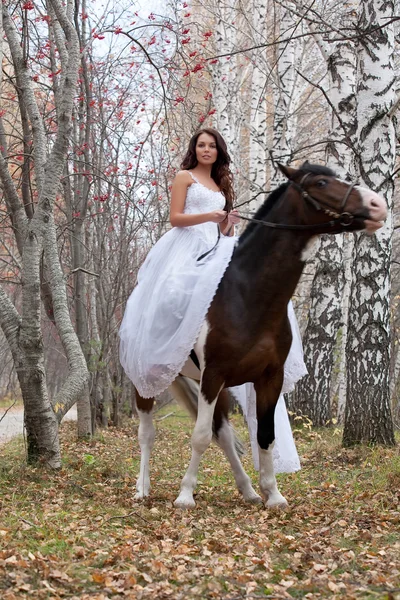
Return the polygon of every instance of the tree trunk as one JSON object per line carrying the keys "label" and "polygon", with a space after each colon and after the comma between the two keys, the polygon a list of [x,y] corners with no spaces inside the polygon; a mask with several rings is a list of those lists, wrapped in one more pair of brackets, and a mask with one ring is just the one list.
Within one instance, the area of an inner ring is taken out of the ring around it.
{"label": "tree trunk", "polygon": [[390,362],[390,272],[392,241],[392,218],[393,184],[392,177],[395,159],[395,131],[390,112],[394,102],[395,77],[393,63],[394,39],[393,24],[386,24],[394,15],[393,2],[383,2],[379,0],[360,0],[359,28],[362,36],[358,50],[358,80],[357,84],[359,159],[359,169],[362,180],[370,187],[377,189],[387,200],[389,207],[389,215],[385,226],[372,238],[362,233],[357,236],[355,246],[352,287],[352,304],[350,314],[347,347],[347,362],[348,376],[343,445],[347,447],[361,442],[394,445],[394,436],[390,402],[389,372]]}
{"label": "tree trunk", "polygon": [[[22,287],[22,307],[20,316],[4,291],[0,289],[0,324],[5,334],[14,358],[25,406],[25,422],[27,433],[28,458],[30,462],[42,460],[53,468],[60,467],[60,455],[58,431],[57,407],[52,408],[48,396],[44,363],[43,342],[41,328],[41,261],[44,247],[49,239],[49,232],[54,234],[53,208],[68,148],[73,101],[78,73],[79,59],[79,46],[76,34],[59,0],[50,0],[55,16],[63,31],[68,52],[63,66],[64,74],[63,88],[59,108],[59,120],[57,133],[50,152],[46,152],[48,142],[41,113],[37,104],[28,63],[23,54],[18,33],[5,5],[2,10],[4,29],[9,46],[21,99],[28,114],[32,129],[33,149],[35,176],[35,188],[38,192],[38,204],[29,221],[17,193],[4,156],[0,157],[0,176],[12,222],[17,228],[16,238],[22,259],[21,277]],[[51,286],[61,283],[56,241],[54,236],[56,263],[47,265],[51,272]],[[61,295],[53,299],[58,316],[67,310],[66,297]],[[81,377],[77,388],[86,380]],[[65,406],[59,406],[60,413]]]}
{"label": "tree trunk", "polygon": [[[309,314],[309,319],[303,339],[306,366],[309,374],[298,383],[293,396],[292,407],[295,412],[310,418],[314,426],[322,426],[331,421],[330,388],[330,381],[334,355],[333,350],[336,342],[338,325],[341,321],[341,291],[344,285],[344,273],[342,267],[341,245],[332,240],[332,236],[325,236],[321,241],[318,256],[316,270],[311,289],[311,302]],[[340,292],[340,296],[335,295]]]}
{"label": "tree trunk", "polygon": [[352,275],[352,261],[354,245],[354,238],[352,234],[348,234],[345,238],[344,249],[344,259],[345,283],[343,291],[342,314],[342,326],[338,342],[337,351],[339,355],[338,368],[338,373],[336,379],[336,393],[331,394],[331,399],[335,398],[337,406],[336,417],[339,424],[344,424],[344,414],[346,403],[347,374],[346,357],[346,352],[348,332],[348,324],[350,304],[351,281]]}
{"label": "tree trunk", "polygon": [[68,308],[68,302],[65,278],[60,262],[58,251],[56,232],[54,218],[51,216],[48,222],[44,242],[44,247],[46,262],[48,266],[49,282],[54,313],[54,320],[68,363],[68,374],[59,391],[53,400],[52,404],[59,423],[63,417],[74,404],[81,395],[83,387],[89,375],[85,358],[72,324]]}
{"label": "tree trunk", "polygon": [[[90,350],[88,336],[88,321],[86,285],[86,276],[84,270],[84,240],[82,228],[83,223],[81,217],[78,217],[72,241],[73,247],[74,290],[75,294],[74,299],[75,310],[76,330],[79,341],[87,362],[89,362],[90,356]],[[82,438],[91,436],[93,432],[89,386],[87,383],[79,397],[77,403],[77,415],[78,437]]]}
{"label": "tree trunk", "polygon": [[36,348],[29,343],[29,354],[23,358],[17,368],[18,377],[24,402],[24,420],[27,437],[27,459],[30,464],[39,461],[53,468],[61,468],[61,459],[58,430],[58,421],[48,397],[44,367],[43,350],[41,343]]}
{"label": "tree trunk", "polygon": [[[274,87],[274,118],[272,152],[274,162],[272,166],[271,187],[276,187],[287,180],[277,166],[277,161],[286,164],[291,162],[291,157],[293,146],[293,141],[296,128],[296,97],[299,92],[295,89],[299,86],[298,75],[295,70],[298,66],[301,43],[298,39],[277,44],[276,49],[276,79]],[[287,38],[294,34],[298,26],[294,12],[294,6],[291,2],[276,6],[279,15],[279,25],[278,38]]]}
{"label": "tree trunk", "polygon": [[[267,68],[265,58],[265,50],[253,50],[252,58],[250,113],[249,167],[250,195],[257,195],[256,199],[249,203],[248,208],[250,212],[256,211],[266,198],[267,170],[267,107],[266,98],[267,94],[266,83],[266,76]],[[267,24],[267,0],[255,0],[253,7],[253,17],[254,45],[266,44]]]}
{"label": "tree trunk", "polygon": [[[337,346],[339,329],[344,327],[342,304],[345,281],[343,254],[345,240],[344,236],[322,236],[320,243],[319,250],[315,258],[316,268],[310,292],[311,304],[308,321],[303,340],[305,361],[309,375],[304,378],[297,384],[292,403],[293,410],[310,418],[314,426],[322,426],[330,423],[332,418],[331,397],[332,370]],[[348,40],[338,42],[329,56],[329,49],[318,40],[321,51],[327,62],[329,78],[329,97],[331,102],[332,120],[326,152],[328,165],[340,176],[344,179],[351,177],[352,167],[352,137],[355,127],[355,70],[356,60],[353,43]],[[350,6],[342,16],[341,27],[349,27],[353,18]]]}
{"label": "tree trunk", "polygon": [[[86,0],[82,0],[80,8],[76,4],[74,14],[75,26],[80,38],[81,63],[80,98],[77,110],[77,120],[80,124],[75,140],[79,147],[83,149],[82,158],[75,163],[73,210],[73,217],[71,237],[72,261],[72,270],[74,277],[74,297],[76,332],[88,366],[91,360],[91,347],[89,343],[89,315],[87,299],[86,252],[84,224],[87,214],[88,202],[90,186],[88,177],[84,174],[90,172],[90,153],[92,119],[91,94],[88,77],[87,60],[85,46],[87,42],[87,28],[86,19],[79,19],[79,12],[87,13]],[[77,401],[77,419],[78,437],[83,438],[93,435],[94,425],[92,418],[91,398],[88,384],[87,383]]]}
{"label": "tree trunk", "polygon": [[[216,109],[217,128],[226,141],[232,161],[233,172],[241,166],[242,158],[240,154],[241,117],[240,102],[240,73],[236,66],[237,57],[228,55],[220,58],[213,68],[213,79],[212,83],[214,104]],[[228,54],[236,49],[238,31],[235,23],[238,16],[236,1],[225,3],[216,2],[216,50],[218,54]]]}
{"label": "tree trunk", "polygon": [[[28,462],[35,462],[40,459],[47,465],[53,468],[59,468],[61,464],[58,430],[58,423],[47,394],[42,339],[40,328],[36,325],[41,321],[33,320],[30,324],[23,321],[5,292],[0,287],[0,324],[11,350],[24,402],[25,413],[24,417],[27,434],[27,440]],[[39,299],[38,290],[35,304],[37,306]]]}

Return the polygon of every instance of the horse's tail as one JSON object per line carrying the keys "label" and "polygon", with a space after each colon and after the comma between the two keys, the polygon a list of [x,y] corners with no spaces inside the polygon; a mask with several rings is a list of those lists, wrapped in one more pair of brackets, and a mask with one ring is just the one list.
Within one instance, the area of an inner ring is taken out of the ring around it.
{"label": "horse's tail", "polygon": [[[182,406],[189,414],[194,421],[197,417],[198,401],[199,383],[193,379],[180,375],[175,380],[170,387],[170,390],[174,398],[180,406]],[[232,425],[229,422],[229,424],[233,431],[236,450],[239,456],[245,455],[245,449],[243,444]],[[213,435],[214,440],[218,443],[218,439],[214,432]],[[229,390],[224,390],[230,395]]]}

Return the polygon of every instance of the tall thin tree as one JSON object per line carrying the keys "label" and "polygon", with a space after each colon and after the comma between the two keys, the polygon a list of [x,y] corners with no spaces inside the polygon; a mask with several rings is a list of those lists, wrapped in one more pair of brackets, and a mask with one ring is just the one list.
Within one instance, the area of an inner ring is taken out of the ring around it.
{"label": "tall thin tree", "polygon": [[394,88],[395,76],[393,63],[394,35],[392,20],[394,16],[394,3],[390,0],[361,0],[358,25],[361,36],[358,48],[357,77],[358,166],[361,178],[370,187],[377,189],[386,197],[389,207],[389,216],[384,228],[372,239],[363,234],[358,235],[355,245],[352,287],[352,304],[349,316],[349,325],[347,345],[347,365],[348,375],[343,444],[347,446],[362,442],[394,445],[394,436],[390,402],[389,370],[390,362],[390,268],[392,245],[392,229],[393,177],[395,157],[395,130],[391,111],[395,100]]}

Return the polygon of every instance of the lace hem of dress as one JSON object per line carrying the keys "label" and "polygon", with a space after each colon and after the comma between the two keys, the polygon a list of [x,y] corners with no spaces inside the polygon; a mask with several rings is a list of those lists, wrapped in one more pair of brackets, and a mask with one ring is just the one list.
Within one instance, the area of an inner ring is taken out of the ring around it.
{"label": "lace hem of dress", "polygon": [[296,383],[303,377],[308,374],[305,364],[301,356],[301,359],[295,360],[291,359],[288,364],[285,364],[284,373],[284,380],[281,393],[288,393],[292,392],[295,388]]}

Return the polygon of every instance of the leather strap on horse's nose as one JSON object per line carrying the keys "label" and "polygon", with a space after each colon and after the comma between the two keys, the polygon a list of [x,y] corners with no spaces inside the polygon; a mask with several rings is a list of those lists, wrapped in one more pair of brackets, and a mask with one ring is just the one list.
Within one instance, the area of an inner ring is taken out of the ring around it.
{"label": "leather strap on horse's nose", "polygon": [[[350,184],[347,192],[344,198],[343,199],[342,204],[340,208],[340,210],[344,211],[343,210],[352,191],[357,184],[358,183],[354,183]],[[348,213],[344,213],[342,214],[346,214]]]}

